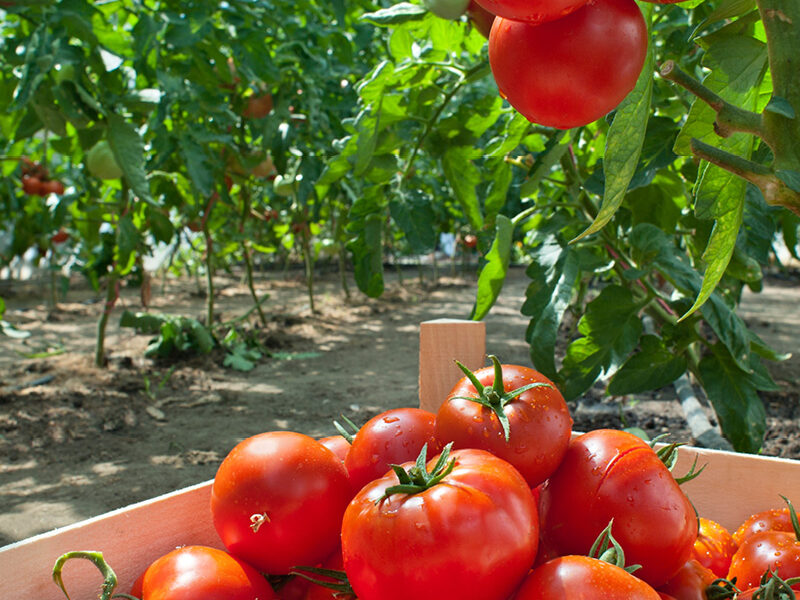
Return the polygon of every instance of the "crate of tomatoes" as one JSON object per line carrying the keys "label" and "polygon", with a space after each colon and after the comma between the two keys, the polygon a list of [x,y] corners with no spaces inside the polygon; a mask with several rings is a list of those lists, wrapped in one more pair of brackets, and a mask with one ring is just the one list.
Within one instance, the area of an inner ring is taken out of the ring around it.
{"label": "crate of tomatoes", "polygon": [[310,600],[314,599],[419,600],[653,599],[792,598],[800,586],[800,531],[791,501],[800,501],[800,462],[654,443],[617,429],[574,433],[568,407],[555,385],[536,371],[486,356],[483,323],[443,320],[420,325],[420,406],[387,410],[361,426],[340,425],[341,435],[318,440],[295,431],[269,431],[241,441],[222,461],[213,480],[0,548],[0,572],[4,598],[42,600],[125,597],[146,600]]}

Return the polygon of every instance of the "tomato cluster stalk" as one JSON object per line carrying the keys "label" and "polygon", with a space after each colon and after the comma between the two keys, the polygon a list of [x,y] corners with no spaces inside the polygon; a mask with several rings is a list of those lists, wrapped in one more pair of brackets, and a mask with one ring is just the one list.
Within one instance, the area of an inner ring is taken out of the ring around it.
{"label": "tomato cluster stalk", "polygon": [[785,207],[800,216],[800,90],[800,79],[797,66],[797,50],[800,46],[800,4],[795,0],[758,0],[758,8],[766,32],[769,63],[773,86],[772,98],[761,113],[746,110],[728,102],[670,61],[665,62],[660,71],[661,76],[683,87],[711,107],[716,113],[715,132],[723,138],[739,132],[755,135],[769,147],[773,156],[772,166],[766,166],[715,147],[696,139],[692,139],[692,151],[697,157],[739,176],[759,188],[768,204]]}

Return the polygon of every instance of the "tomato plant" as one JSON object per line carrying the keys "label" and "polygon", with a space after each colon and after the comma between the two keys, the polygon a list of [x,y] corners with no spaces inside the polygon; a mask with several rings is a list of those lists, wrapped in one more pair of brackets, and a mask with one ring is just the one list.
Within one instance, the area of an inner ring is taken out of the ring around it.
{"label": "tomato plant", "polygon": [[648,43],[647,26],[634,0],[598,0],[587,4],[566,17],[540,24],[532,24],[500,17],[495,19],[489,39],[489,57],[493,75],[502,96],[530,121],[546,126],[564,129],[586,125],[600,118],[615,108],[634,87],[644,64]]}
{"label": "tomato plant", "polygon": [[354,436],[344,462],[354,488],[358,490],[371,481],[380,478],[390,470],[392,464],[401,464],[416,459],[425,444],[433,456],[438,454],[442,447],[433,437],[435,414],[419,408],[399,408],[385,411],[366,422]]}
{"label": "tomato plant", "polygon": [[181,547],[157,559],[147,568],[134,585],[130,594],[142,600],[176,600],[180,598],[203,598],[209,600],[269,600],[276,597],[269,583],[258,571],[247,563],[219,549],[202,546],[191,545]]}
{"label": "tomato plant", "polygon": [[286,575],[293,566],[316,564],[328,556],[337,547],[342,516],[352,494],[346,471],[340,459],[330,450],[312,438],[299,433],[278,431],[255,435],[239,443],[224,459],[215,476],[211,493],[211,509],[216,530],[228,550],[266,573]]}
{"label": "tomato plant", "polygon": [[469,449],[450,452],[448,446],[440,456],[426,463],[426,453],[421,452],[417,462],[396,468],[384,477],[367,484],[356,496],[348,507],[342,525],[342,548],[344,567],[356,596],[363,600],[387,600],[459,598],[466,600],[506,600],[533,563],[538,543],[538,521],[536,507],[529,486],[510,464],[482,450]]}
{"label": "tomato plant", "polygon": [[641,564],[637,576],[656,587],[668,581],[690,557],[697,534],[697,522],[694,510],[670,472],[653,449],[640,438],[623,431],[600,429],[583,434],[572,440],[560,465],[541,490],[540,503],[542,536],[545,544],[561,554],[587,553],[600,533],[613,518],[615,537],[621,545],[630,564]]}
{"label": "tomato plant", "polygon": [[531,487],[535,487],[549,477],[560,464],[570,439],[572,420],[564,398],[552,382],[534,369],[517,365],[502,365],[497,357],[491,356],[493,366],[483,368],[472,373],[461,365],[465,375],[454,387],[436,414],[435,437],[441,445],[453,442],[455,448],[478,448],[486,450],[507,461],[517,468]]}

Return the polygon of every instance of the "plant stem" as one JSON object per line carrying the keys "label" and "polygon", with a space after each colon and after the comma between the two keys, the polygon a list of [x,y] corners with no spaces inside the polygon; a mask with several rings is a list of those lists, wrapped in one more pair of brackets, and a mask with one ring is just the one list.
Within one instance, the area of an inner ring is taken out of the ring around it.
{"label": "plant stem", "polygon": [[728,137],[736,132],[744,132],[752,134],[764,139],[767,144],[773,145],[764,128],[762,116],[756,113],[738,107],[728,102],[677,66],[672,60],[668,60],[661,68],[660,74],[663,78],[679,85],[687,90],[710,106],[717,114],[715,125],[715,132],[722,137]]}
{"label": "plant stem", "polygon": [[248,288],[255,304],[262,326],[267,327],[267,321],[256,292],[254,283],[252,259],[249,246],[249,241],[244,235],[244,227],[251,210],[249,191],[246,186],[241,186],[241,193],[243,200],[243,204],[240,225],[240,232],[242,235],[242,247],[246,270],[246,277]]}

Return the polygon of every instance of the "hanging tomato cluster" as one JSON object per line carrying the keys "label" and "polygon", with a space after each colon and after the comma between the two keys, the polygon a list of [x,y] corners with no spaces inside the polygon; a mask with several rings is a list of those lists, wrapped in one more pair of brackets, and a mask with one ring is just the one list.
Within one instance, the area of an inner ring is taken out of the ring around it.
{"label": "hanging tomato cluster", "polygon": [[645,60],[648,44],[648,30],[642,14],[634,0],[475,0],[485,9],[496,15],[489,37],[489,58],[492,71],[501,95],[518,111],[530,121],[542,125],[562,129],[585,125],[602,117],[615,108],[635,86]]}
{"label": "hanging tomato cluster", "polygon": [[41,196],[46,196],[50,194],[62,195],[65,190],[63,183],[55,179],[51,179],[47,167],[40,163],[36,163],[25,157],[20,160],[21,166],[21,179],[23,191],[28,195]]}

